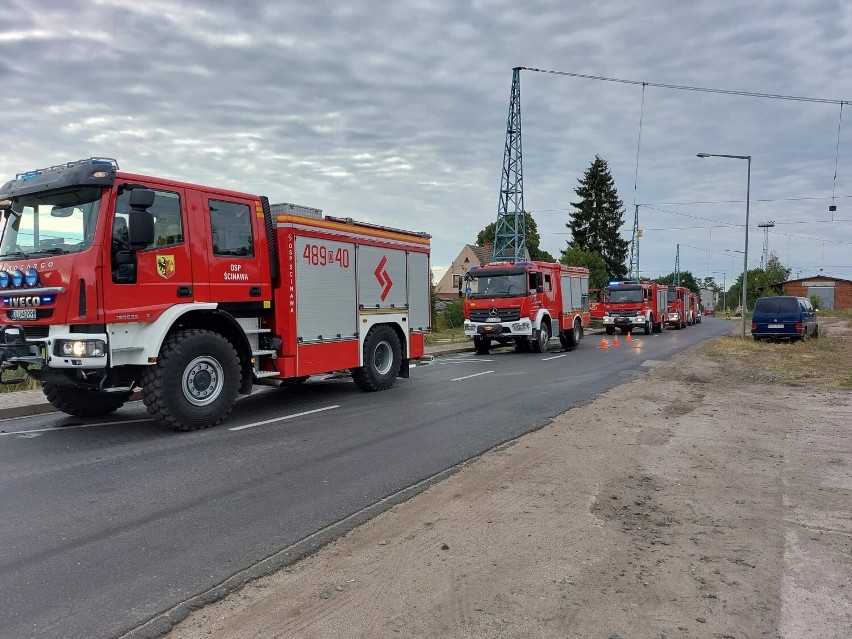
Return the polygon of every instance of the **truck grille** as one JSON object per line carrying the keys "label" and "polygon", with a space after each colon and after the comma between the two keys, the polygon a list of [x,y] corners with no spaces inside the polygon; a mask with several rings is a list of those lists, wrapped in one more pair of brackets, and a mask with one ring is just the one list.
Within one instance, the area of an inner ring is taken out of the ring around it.
{"label": "truck grille", "polygon": [[515,321],[520,319],[520,309],[498,309],[482,309],[470,310],[470,320],[473,322],[483,323],[487,322],[489,318],[496,317],[502,322]]}
{"label": "truck grille", "polygon": [[49,329],[49,325],[27,325],[18,323],[24,326],[25,334],[27,339],[43,339],[48,337]]}

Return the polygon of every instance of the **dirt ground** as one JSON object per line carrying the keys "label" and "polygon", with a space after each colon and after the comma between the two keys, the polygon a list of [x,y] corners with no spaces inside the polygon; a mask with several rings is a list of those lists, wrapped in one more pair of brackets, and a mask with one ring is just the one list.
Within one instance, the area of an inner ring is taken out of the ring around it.
{"label": "dirt ground", "polygon": [[[215,637],[360,638],[410,637],[497,638],[600,637],[606,639],[698,637],[743,638],[779,637],[838,638],[852,633],[852,388],[778,383],[773,371],[762,370],[760,357],[721,356],[718,344],[707,342],[650,371],[634,382],[612,389],[587,406],[567,411],[548,426],[487,454],[457,474],[360,527],[305,560],[252,583],[218,603],[194,612],[168,636],[182,639]],[[837,323],[830,335],[852,340],[847,323]]]}

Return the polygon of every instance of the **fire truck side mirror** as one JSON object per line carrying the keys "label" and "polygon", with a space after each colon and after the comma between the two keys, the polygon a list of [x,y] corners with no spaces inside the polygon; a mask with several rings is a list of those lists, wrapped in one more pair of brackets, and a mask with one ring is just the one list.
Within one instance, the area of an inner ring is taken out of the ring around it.
{"label": "fire truck side mirror", "polygon": [[144,210],[130,210],[128,217],[128,229],[129,243],[132,249],[137,250],[141,249],[153,244],[155,237],[154,218],[152,214]]}
{"label": "fire truck side mirror", "polygon": [[140,250],[152,244],[155,238],[154,216],[146,210],[153,205],[155,198],[155,192],[151,189],[139,187],[131,190],[129,199],[130,211],[128,217],[128,231],[130,247],[134,250]]}

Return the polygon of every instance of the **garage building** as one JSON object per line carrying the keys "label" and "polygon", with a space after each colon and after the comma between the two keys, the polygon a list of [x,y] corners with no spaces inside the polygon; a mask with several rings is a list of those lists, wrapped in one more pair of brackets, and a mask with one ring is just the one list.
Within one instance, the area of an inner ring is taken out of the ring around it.
{"label": "garage building", "polygon": [[852,308],[852,280],[824,276],[820,276],[791,280],[781,283],[783,294],[807,297],[817,295],[822,301],[822,309],[837,309]]}

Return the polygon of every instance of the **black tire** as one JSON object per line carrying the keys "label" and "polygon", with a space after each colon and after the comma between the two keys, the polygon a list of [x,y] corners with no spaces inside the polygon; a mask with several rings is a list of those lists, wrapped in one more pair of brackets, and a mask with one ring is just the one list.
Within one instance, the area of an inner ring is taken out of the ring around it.
{"label": "black tire", "polygon": [[560,334],[560,341],[564,349],[574,348],[578,346],[582,336],[582,327],[579,320],[575,319],[572,330],[568,332],[564,332]]}
{"label": "black tire", "polygon": [[818,338],[819,336],[819,324],[815,325],[812,335],[814,338]]}
{"label": "black tire", "polygon": [[548,343],[550,339],[550,325],[546,322],[542,322],[535,341],[531,341],[530,344],[532,351],[536,353],[545,353],[547,350]]}
{"label": "black tire", "polygon": [[352,377],[358,387],[363,390],[373,392],[387,390],[393,386],[399,373],[401,365],[401,346],[396,333],[391,327],[384,325],[377,325],[372,328],[365,339],[363,350],[363,366],[352,369]]}
{"label": "black tire", "polygon": [[523,353],[531,351],[531,343],[528,339],[524,338],[517,338],[515,345],[515,352]]}
{"label": "black tire", "polygon": [[654,323],[652,326],[652,332],[658,334],[662,332],[663,328],[663,323],[661,322],[657,322],[659,323]]}
{"label": "black tire", "polygon": [[191,329],[178,331],[167,337],[161,348],[156,365],[147,367],[142,377],[143,399],[149,414],[162,424],[183,431],[199,430],[216,425],[231,412],[239,391],[241,379],[240,366],[237,352],[229,341],[217,333],[205,330]]}
{"label": "black tire", "polygon": [[621,327],[620,330],[621,334],[624,335],[625,335],[631,332],[631,329],[628,327]]}
{"label": "black tire", "polygon": [[491,339],[486,336],[476,335],[473,339],[475,349],[478,354],[487,355],[490,353]]}
{"label": "black tire", "polygon": [[130,397],[130,393],[121,393],[109,394],[87,389],[43,383],[43,391],[47,399],[57,410],[79,417],[101,417],[112,413],[121,408]]}
{"label": "black tire", "polygon": [[613,335],[615,331],[615,327],[613,326],[606,326],[605,329],[607,335],[611,336]]}
{"label": "black tire", "polygon": [[646,336],[651,334],[652,328],[652,322],[653,318],[652,316],[647,319],[649,320],[645,322],[644,327],[644,333]]}

